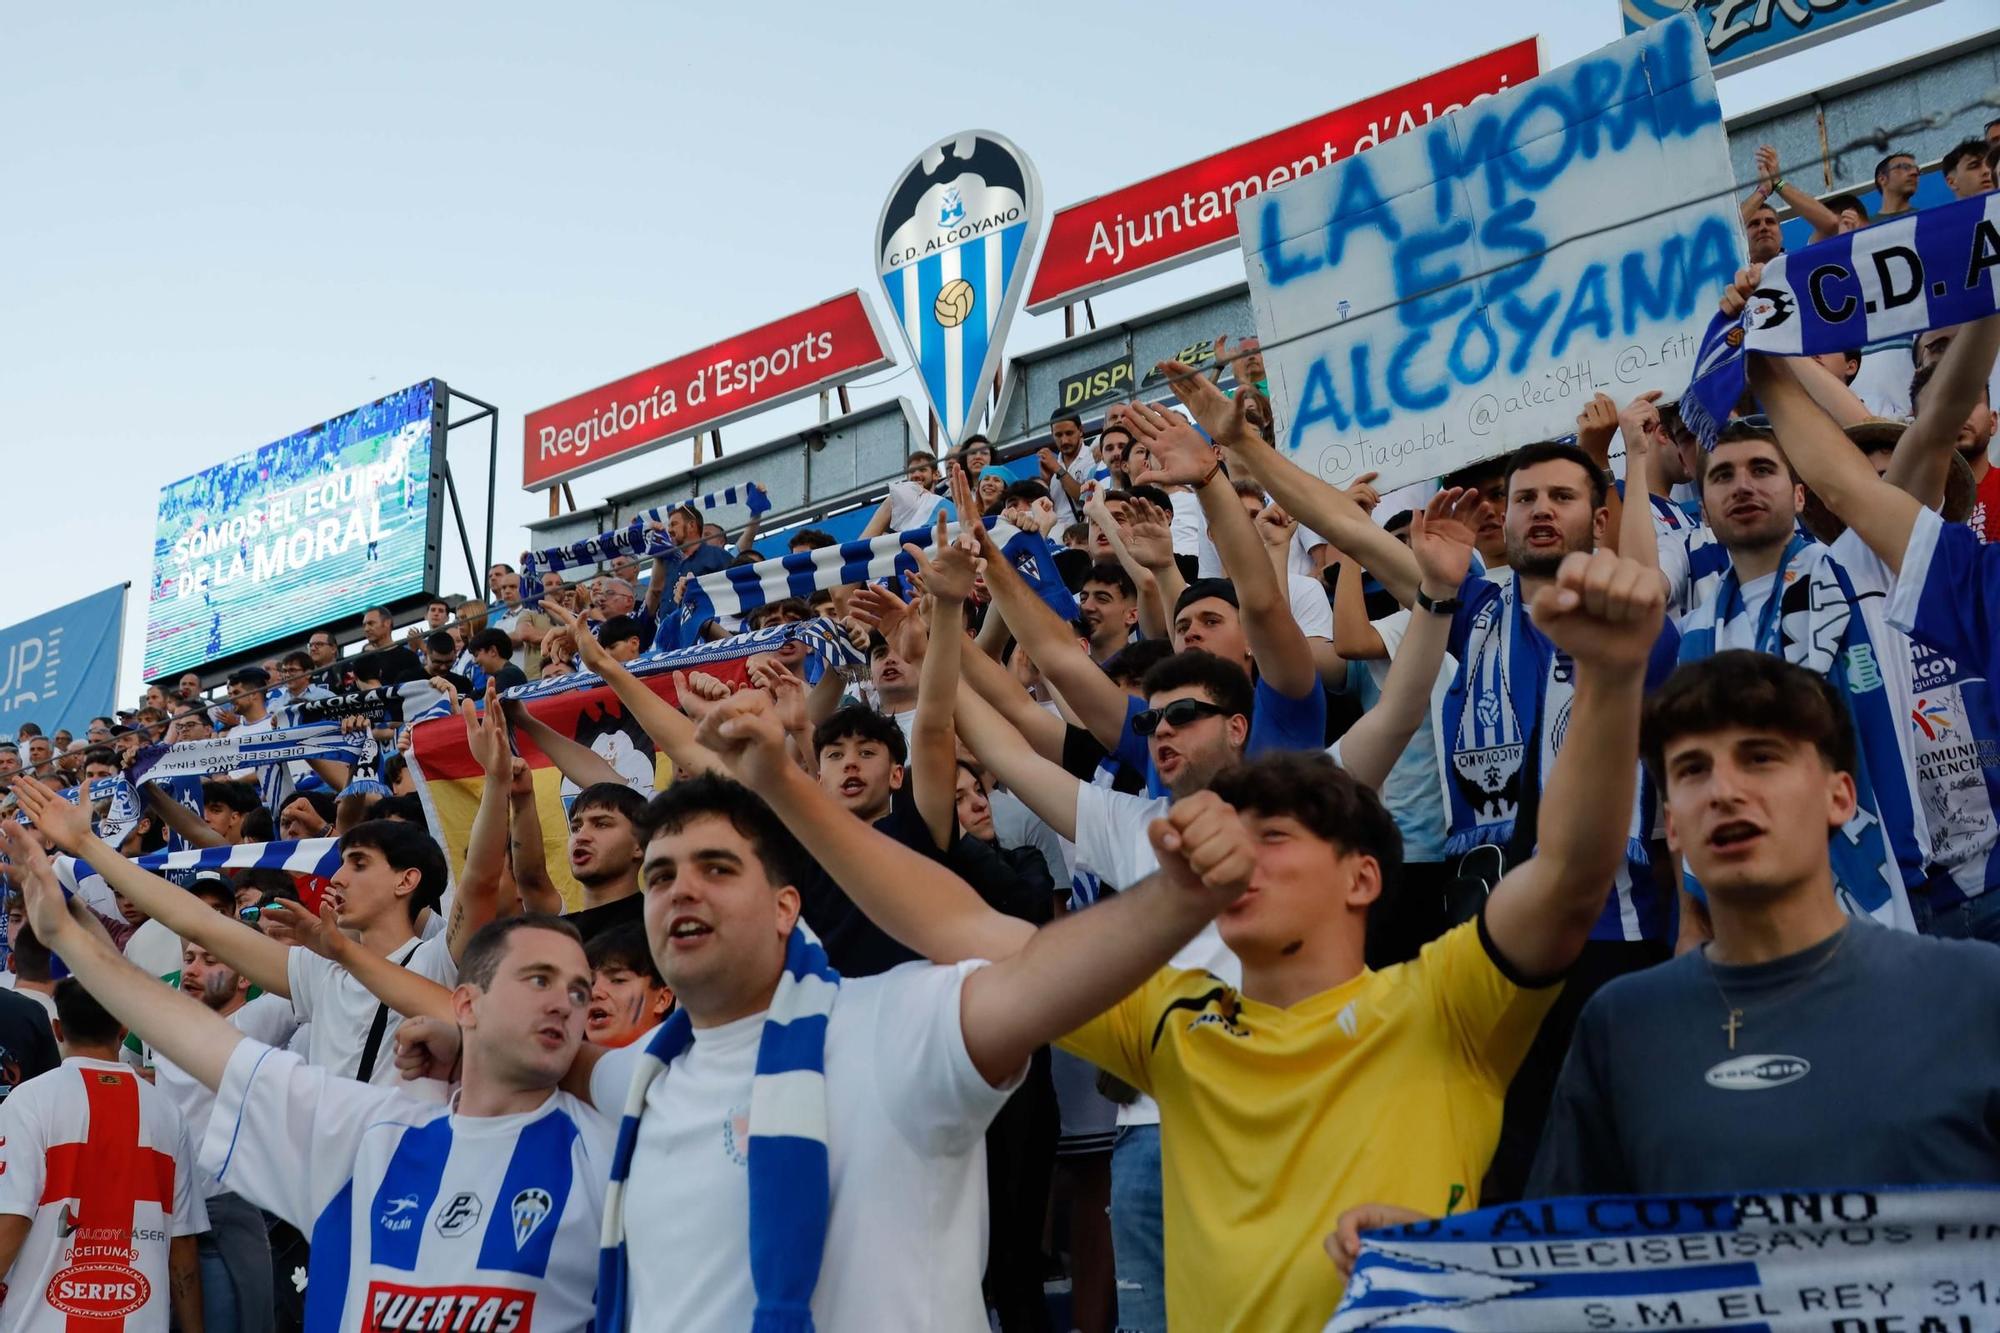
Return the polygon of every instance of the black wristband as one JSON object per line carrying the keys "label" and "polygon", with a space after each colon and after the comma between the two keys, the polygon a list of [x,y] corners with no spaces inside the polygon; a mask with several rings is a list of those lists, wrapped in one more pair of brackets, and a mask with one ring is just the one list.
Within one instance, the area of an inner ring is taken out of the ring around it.
{"label": "black wristband", "polygon": [[1427,596],[1419,585],[1415,598],[1414,604],[1417,609],[1430,613],[1449,616],[1456,614],[1461,605],[1461,599],[1455,594],[1448,598],[1434,600]]}

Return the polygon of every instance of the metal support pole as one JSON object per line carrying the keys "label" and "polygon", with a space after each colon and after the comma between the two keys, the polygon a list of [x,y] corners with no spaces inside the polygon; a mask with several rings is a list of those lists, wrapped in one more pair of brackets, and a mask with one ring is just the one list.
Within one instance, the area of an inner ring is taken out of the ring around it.
{"label": "metal support pole", "polygon": [[1084,308],[1089,324],[1089,328],[1094,331],[1097,327],[1094,314],[1094,309],[1089,299],[1084,300]]}
{"label": "metal support pole", "polygon": [[850,414],[852,410],[847,386],[843,383],[837,387],[838,402],[842,416]]}
{"label": "metal support pole", "polygon": [[1065,338],[1073,337],[1075,333],[1075,308],[1073,304],[1066,304],[1063,309],[1064,317]]}
{"label": "metal support pole", "polygon": [[475,581],[481,578],[480,573],[473,569],[472,550],[461,504],[455,483],[454,475],[447,457],[442,470],[453,509],[453,514],[461,541],[462,550],[468,569]]}

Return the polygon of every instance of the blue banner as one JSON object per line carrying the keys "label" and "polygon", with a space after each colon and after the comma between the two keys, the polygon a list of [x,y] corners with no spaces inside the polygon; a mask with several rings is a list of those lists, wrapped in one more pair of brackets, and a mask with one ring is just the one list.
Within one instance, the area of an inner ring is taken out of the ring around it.
{"label": "blue banner", "polygon": [[122,584],[0,630],[0,736],[12,738],[22,722],[35,722],[49,735],[62,728],[81,738],[92,717],[111,714],[115,705],[121,633],[127,585]]}
{"label": "blue banner", "polygon": [[1692,12],[1699,24],[1712,66],[1720,73],[1737,72],[1931,4],[1936,0],[1812,0],[1808,3],[1772,3],[1766,0],[1639,0],[1619,0],[1626,34],[1635,33],[1686,10]]}

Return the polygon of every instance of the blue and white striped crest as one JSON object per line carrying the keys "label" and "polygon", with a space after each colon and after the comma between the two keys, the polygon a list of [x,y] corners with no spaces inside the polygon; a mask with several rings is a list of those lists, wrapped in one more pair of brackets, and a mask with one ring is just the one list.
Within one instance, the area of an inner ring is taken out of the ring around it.
{"label": "blue and white striped crest", "polygon": [[1040,181],[1031,162],[1007,138],[987,131],[969,131],[940,140],[925,150],[903,171],[884,206],[877,232],[877,270],[948,446],[955,448],[978,422],[982,395],[1002,362],[1007,325],[1022,295],[1041,224]]}

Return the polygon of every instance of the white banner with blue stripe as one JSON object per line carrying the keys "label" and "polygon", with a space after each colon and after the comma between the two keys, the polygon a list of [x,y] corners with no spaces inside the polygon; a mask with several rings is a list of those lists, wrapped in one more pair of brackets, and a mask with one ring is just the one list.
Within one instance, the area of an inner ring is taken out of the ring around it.
{"label": "white banner with blue stripe", "polygon": [[[806,599],[814,592],[847,585],[896,579],[916,568],[914,559],[903,548],[906,543],[927,548],[935,533],[927,528],[788,554],[751,565],[731,567],[692,581],[684,592],[679,617],[683,640],[710,619],[739,617],[769,603],[793,598]],[[1067,622],[1079,615],[1074,598],[1060,577],[1050,544],[1041,533],[1019,529],[999,518],[983,519],[1002,554],[1031,588]]]}
{"label": "white banner with blue stripe", "polygon": [[[593,567],[624,557],[678,556],[678,549],[665,531],[668,515],[677,505],[639,511],[627,525],[576,542],[523,552],[521,575],[523,600],[536,601],[541,597],[540,576],[542,572],[559,572],[574,568]],[[753,482],[740,487],[731,486],[685,502],[707,512],[743,505],[753,517],[770,511],[772,504],[764,487]]]}
{"label": "white banner with blue stripe", "polygon": [[1547,1333],[1551,1330],[1666,1328],[1873,1333],[1878,1330],[1984,1331],[2000,1326],[2000,1187],[1951,1186],[1926,1189],[1814,1190],[1699,1196],[1618,1196],[1532,1201],[1367,1233],[1343,1298],[1324,1333],[1385,1329],[1455,1330],[1464,1333]]}
{"label": "white banner with blue stripe", "polygon": [[969,131],[943,138],[926,149],[902,172],[884,205],[877,229],[876,268],[948,447],[956,448],[978,423],[982,399],[1002,363],[1006,330],[1022,295],[1041,223],[1040,181],[1031,161],[1005,137],[988,131]]}
{"label": "white banner with blue stripe", "polygon": [[1792,357],[1836,352],[1981,318],[2000,310],[2000,193],[1990,193],[1909,213],[1778,256],[1764,266],[1760,282],[1738,317],[1716,314],[1698,348],[1693,382],[1680,404],[1681,415],[1705,446],[1712,446],[1744,390],[1749,352]]}
{"label": "white banner with blue stripe", "polygon": [[328,759],[351,764],[361,753],[364,737],[343,733],[337,724],[324,723],[248,734],[238,734],[148,746],[139,751],[124,776],[132,783],[159,782],[181,777],[204,777],[243,769],[260,768],[303,760]]}

